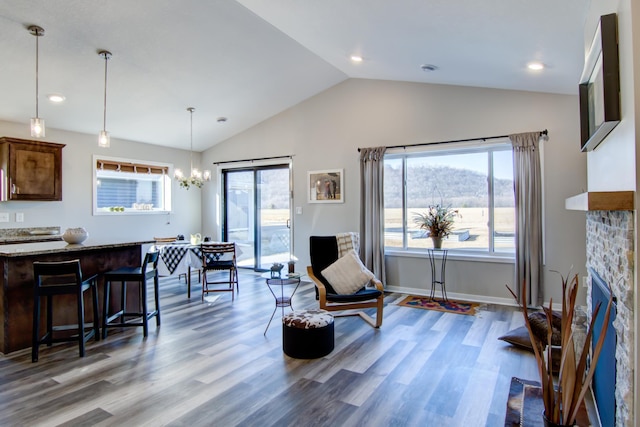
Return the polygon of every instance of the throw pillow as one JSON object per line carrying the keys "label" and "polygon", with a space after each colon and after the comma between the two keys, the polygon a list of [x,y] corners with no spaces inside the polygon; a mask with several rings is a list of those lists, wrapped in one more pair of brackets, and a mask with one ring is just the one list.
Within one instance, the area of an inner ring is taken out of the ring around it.
{"label": "throw pillow", "polygon": [[517,347],[533,352],[533,349],[530,338],[529,333],[526,326],[522,326],[508,332],[504,335],[498,338],[498,339],[509,343]]}
{"label": "throw pillow", "polygon": [[[533,332],[537,339],[546,345],[547,341],[548,323],[546,313],[542,311],[529,313],[529,321]],[[561,314],[552,311],[552,333],[551,344],[557,346],[561,345]]]}
{"label": "throw pillow", "polygon": [[368,270],[362,263],[354,250],[349,250],[344,256],[340,258],[323,270],[321,272],[322,276],[327,280],[338,294],[347,295],[355,293],[366,285],[369,281],[375,277],[373,273]]}

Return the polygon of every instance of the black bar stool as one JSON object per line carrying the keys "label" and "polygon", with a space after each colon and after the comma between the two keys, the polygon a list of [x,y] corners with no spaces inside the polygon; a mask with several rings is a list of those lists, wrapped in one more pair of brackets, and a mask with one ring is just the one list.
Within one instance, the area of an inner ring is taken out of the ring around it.
{"label": "black bar stool", "polygon": [[[97,342],[99,338],[99,319],[96,275],[84,280],[82,276],[80,261],[76,260],[57,262],[33,262],[34,278],[34,296],[32,350],[32,362],[38,362],[39,347],[42,343],[50,346],[55,342],[79,341],[79,357],[85,357],[85,343],[93,336]],[[61,295],[75,295],[77,300],[77,325],[53,325],[53,297]],[[84,321],[84,292],[90,289],[92,293],[93,319],[93,326],[87,332]],[[40,325],[41,297],[47,297],[46,318],[46,332],[45,336],[40,336]],[[53,337],[55,331],[68,331],[77,328],[77,335]]]}
{"label": "black bar stool", "polygon": [[[107,337],[107,328],[112,327],[118,327],[143,326],[143,337],[148,336],[148,320],[155,316],[156,318],[156,325],[160,327],[159,284],[157,266],[159,255],[159,251],[153,251],[147,253],[141,267],[124,267],[104,273],[105,289],[103,311],[103,339]],[[140,312],[126,312],[126,290],[127,282],[138,282],[139,286]],[[108,314],[111,282],[121,282],[121,305],[119,311],[110,315]],[[148,312],[147,303],[147,280],[153,278],[154,282],[155,311]],[[141,319],[137,322],[131,320]],[[127,320],[128,317],[133,319]],[[114,321],[119,318],[119,321]]]}

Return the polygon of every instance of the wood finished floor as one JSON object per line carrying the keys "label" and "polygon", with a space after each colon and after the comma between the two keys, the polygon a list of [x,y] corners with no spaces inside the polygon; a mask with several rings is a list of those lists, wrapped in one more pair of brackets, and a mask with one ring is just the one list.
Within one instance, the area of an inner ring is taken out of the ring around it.
{"label": "wood finished floor", "polygon": [[[260,275],[240,271],[240,292],[232,303],[230,293],[222,293],[214,303],[201,302],[199,285],[195,285],[191,300],[186,298],[186,285],[175,278],[161,278],[162,325],[158,329],[152,319],[148,338],[143,339],[141,328],[110,329],[108,339],[88,344],[85,358],[78,358],[77,345],[65,343],[41,347],[39,363],[31,363],[29,349],[0,357],[0,426],[64,425],[145,426],[503,426],[510,377],[538,379],[533,357],[495,338],[523,322],[521,314],[508,307],[483,306],[474,317],[397,306],[403,295],[390,293],[386,298],[384,321],[380,330],[373,329],[358,317],[344,317],[335,319],[335,350],[322,359],[296,360],[282,354],[280,308],[266,336],[262,335],[275,304]],[[302,283],[294,299],[295,309],[317,307],[311,283]]]}

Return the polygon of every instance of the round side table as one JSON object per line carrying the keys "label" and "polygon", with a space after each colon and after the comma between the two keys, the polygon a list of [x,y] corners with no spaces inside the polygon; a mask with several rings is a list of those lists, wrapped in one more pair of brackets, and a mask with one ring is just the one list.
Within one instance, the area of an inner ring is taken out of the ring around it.
{"label": "round side table", "polygon": [[[281,277],[271,278],[271,272],[268,272],[261,275],[266,281],[267,286],[275,300],[275,306],[269,321],[265,329],[264,334],[265,335],[276,312],[278,307],[280,307],[282,311],[282,316],[284,316],[284,307],[290,307],[293,311],[292,303],[292,299],[301,281],[300,278],[300,274],[294,273],[283,273]],[[290,294],[285,294],[284,288],[288,285],[295,286],[293,290]]]}

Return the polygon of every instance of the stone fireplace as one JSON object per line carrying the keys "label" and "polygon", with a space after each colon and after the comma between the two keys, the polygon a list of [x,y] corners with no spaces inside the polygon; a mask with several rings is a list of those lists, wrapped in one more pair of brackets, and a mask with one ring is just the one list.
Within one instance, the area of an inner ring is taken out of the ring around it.
{"label": "stone fireplace", "polygon": [[589,271],[587,295],[587,314],[590,320],[592,309],[592,298],[594,291],[594,281],[604,281],[617,301],[617,313],[613,325],[615,332],[615,368],[616,372],[615,385],[615,426],[632,426],[634,418],[633,409],[633,375],[634,357],[633,350],[634,328],[633,297],[634,215],[633,210],[587,210],[586,233],[587,266]]}
{"label": "stone fireplace", "polygon": [[607,297],[611,292],[616,302],[616,315],[612,325],[615,332],[615,341],[611,364],[615,366],[615,400],[614,417],[616,426],[633,426],[634,420],[634,293],[634,245],[635,241],[634,218],[634,191],[612,191],[608,192],[587,192],[565,199],[565,209],[586,211],[586,266],[589,273],[587,280],[587,315],[590,322],[593,308],[592,297],[600,298],[594,292],[594,283],[600,282]]}

